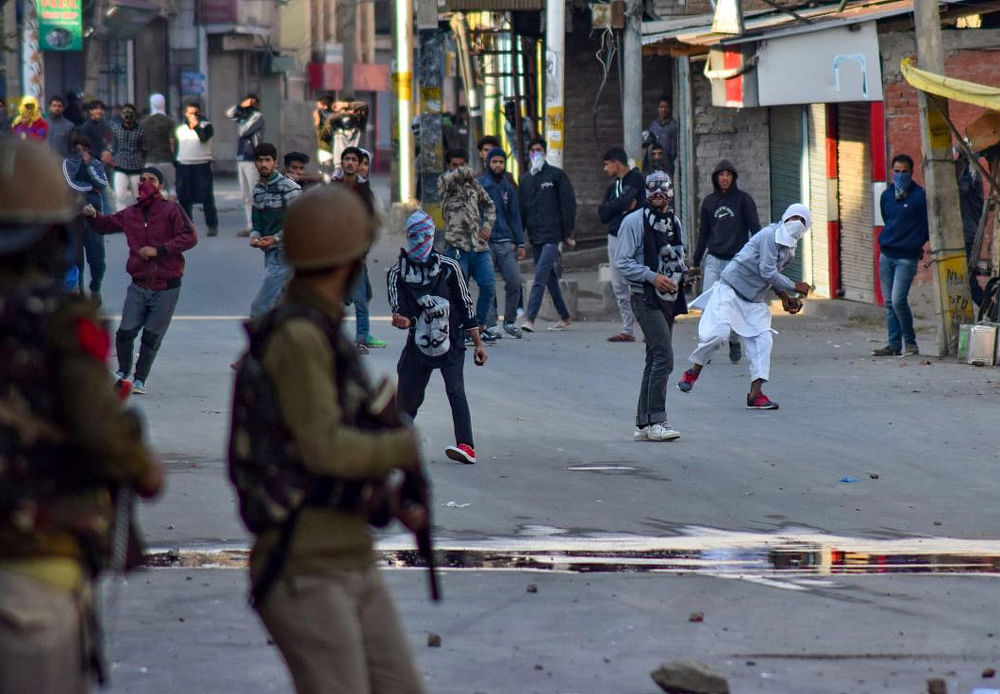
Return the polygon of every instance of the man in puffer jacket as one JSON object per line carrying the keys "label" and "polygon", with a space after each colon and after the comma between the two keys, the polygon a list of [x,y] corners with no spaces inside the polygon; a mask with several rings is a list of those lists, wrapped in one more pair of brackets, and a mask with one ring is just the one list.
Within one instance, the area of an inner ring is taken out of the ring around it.
{"label": "man in puffer jacket", "polygon": [[[446,255],[457,260],[467,281],[470,277],[475,280],[479,288],[476,310],[477,322],[481,328],[485,328],[494,296],[496,283],[492,257],[488,244],[496,219],[496,205],[477,180],[474,172],[468,165],[468,155],[462,150],[448,150],[446,157],[447,171],[438,179],[438,192],[445,224]],[[484,341],[490,342],[494,339],[483,332]]]}

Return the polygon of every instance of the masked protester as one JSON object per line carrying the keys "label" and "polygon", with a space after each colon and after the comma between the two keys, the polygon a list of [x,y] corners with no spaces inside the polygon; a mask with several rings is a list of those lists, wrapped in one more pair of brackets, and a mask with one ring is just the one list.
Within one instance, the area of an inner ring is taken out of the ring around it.
{"label": "masked protester", "polygon": [[[0,560],[0,692],[31,692],[35,694],[86,693],[92,678],[104,675],[93,595],[97,577],[112,561],[112,549],[128,539],[113,536],[115,509],[116,489],[134,489],[146,496],[156,495],[163,483],[162,469],[142,442],[137,420],[126,412],[112,390],[106,363],[111,342],[92,303],[62,290],[71,223],[78,211],[70,189],[63,183],[57,158],[45,145],[17,140],[0,141],[0,380],[4,384],[0,400]],[[127,558],[118,555],[115,562],[121,566]]]}
{"label": "masked protester", "polygon": [[171,321],[178,299],[185,264],[183,254],[198,242],[193,222],[176,202],[165,200],[162,195],[163,175],[157,168],[145,168],[140,175],[138,199],[134,204],[111,216],[100,215],[91,205],[84,209],[95,230],[100,234],[124,233],[129,250],[126,270],[133,279],[127,290],[120,324],[115,336],[118,365],[117,377],[121,382],[133,378],[134,340],[142,333],[138,360],[135,367],[132,393],[144,394],[152,365]]}
{"label": "masked protester", "polygon": [[456,444],[445,449],[446,455],[453,460],[469,464],[476,462],[470,413],[464,385],[465,344],[461,334],[466,333],[475,346],[474,360],[477,365],[485,364],[487,356],[473,308],[471,297],[459,261],[433,250],[434,223],[426,212],[418,209],[406,221],[406,247],[388,274],[388,295],[394,327],[410,331],[397,366],[400,410],[414,419],[423,402],[426,388],[433,370],[440,370],[451,408]]}
{"label": "masked protester", "polygon": [[559,280],[561,273],[561,248],[563,244],[571,248],[575,247],[574,233],[576,209],[576,198],[571,182],[563,170],[547,163],[545,141],[535,137],[529,144],[530,167],[528,173],[522,175],[519,182],[519,202],[525,231],[531,244],[535,265],[535,275],[528,301],[525,320],[520,327],[524,332],[535,332],[535,320],[541,307],[544,292],[547,288],[560,318],[549,330],[561,331],[571,327],[572,320],[560,289]]}
{"label": "masked protester", "polygon": [[790,295],[793,291],[807,297],[811,287],[804,282],[791,280],[780,272],[795,258],[797,245],[811,225],[811,213],[805,205],[795,204],[789,206],[778,223],[763,228],[748,241],[721,273],[720,280],[691,304],[703,310],[698,329],[699,345],[689,357],[693,367],[685,371],[677,387],[683,392],[690,392],[703,369],[733,330],[743,339],[750,370],[750,391],[746,397],[746,409],[769,410],[778,409],[778,404],[762,392],[762,385],[770,379],[770,362],[774,332],[771,327],[771,316],[767,303],[772,291],[780,298],[785,311],[794,315],[802,309],[802,301]]}
{"label": "masked protester", "polygon": [[919,351],[914,330],[912,313],[908,301],[908,294],[929,238],[926,195],[924,189],[913,180],[913,159],[905,154],[898,154],[892,161],[893,184],[881,194],[879,203],[884,225],[879,237],[879,277],[882,293],[885,299],[888,340],[886,346],[872,351],[872,356],[918,355]]}
{"label": "masked protester", "polygon": [[630,308],[645,338],[645,365],[642,377],[633,439],[645,441],[669,441],[681,436],[668,422],[666,406],[667,380],[673,368],[672,333],[675,316],[687,312],[682,283],[685,270],[682,223],[673,210],[674,191],[670,175],[656,170],[645,178],[645,205],[625,216],[620,225],[613,247],[612,257],[615,268],[628,284]]}
{"label": "masked protester", "polygon": [[44,142],[48,136],[49,124],[43,117],[38,100],[32,96],[25,96],[22,100],[17,116],[12,125],[12,131],[14,136],[22,139],[26,139],[38,142]]}

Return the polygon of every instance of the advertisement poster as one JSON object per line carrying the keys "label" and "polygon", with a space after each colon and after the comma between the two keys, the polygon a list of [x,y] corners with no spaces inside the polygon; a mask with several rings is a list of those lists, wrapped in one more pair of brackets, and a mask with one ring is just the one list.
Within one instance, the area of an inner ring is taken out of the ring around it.
{"label": "advertisement poster", "polygon": [[82,0],[37,0],[37,10],[39,25],[39,34],[40,46],[43,51],[82,51]]}

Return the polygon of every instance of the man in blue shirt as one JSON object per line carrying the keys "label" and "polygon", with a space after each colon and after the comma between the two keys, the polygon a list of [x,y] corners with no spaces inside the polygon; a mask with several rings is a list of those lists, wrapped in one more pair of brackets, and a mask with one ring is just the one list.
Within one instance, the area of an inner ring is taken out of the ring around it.
{"label": "man in blue shirt", "polygon": [[880,236],[879,277],[886,308],[888,345],[872,351],[873,356],[919,355],[914,329],[912,313],[908,303],[908,294],[929,237],[925,190],[912,180],[913,159],[905,154],[897,154],[892,161],[893,185],[881,194],[880,208],[884,226]]}
{"label": "man in blue shirt", "polygon": [[[518,262],[526,257],[526,252],[517,191],[505,172],[506,155],[501,148],[495,147],[488,152],[485,162],[487,168],[478,180],[493,201],[497,211],[497,220],[489,239],[489,248],[496,268],[503,278],[505,286],[505,298],[503,328],[511,337],[521,338],[522,334],[515,322],[521,282]],[[498,336],[496,325],[497,314],[496,301],[488,312],[487,329]]]}

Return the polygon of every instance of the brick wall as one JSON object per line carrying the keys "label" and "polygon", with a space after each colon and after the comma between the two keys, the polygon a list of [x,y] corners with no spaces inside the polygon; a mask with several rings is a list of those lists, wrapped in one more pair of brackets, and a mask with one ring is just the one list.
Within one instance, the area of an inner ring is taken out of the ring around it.
{"label": "brick wall", "polygon": [[[720,159],[730,159],[738,170],[738,186],[752,196],[756,202],[762,223],[769,217],[770,197],[769,162],[769,131],[768,108],[737,109],[711,106],[711,89],[709,81],[696,69],[692,75],[692,92],[694,108],[694,147],[697,188],[696,209],[700,210],[701,201],[712,192],[711,174]],[[692,232],[697,233],[697,220],[684,220]]]}
{"label": "brick wall", "polygon": [[[920,123],[917,92],[904,81],[900,69],[900,61],[905,57],[916,55],[916,47],[913,31],[879,35],[882,62],[888,153],[889,160],[897,153],[908,153],[915,161],[914,179],[923,184]],[[944,30],[942,36],[946,53],[945,72],[949,76],[984,84],[996,84],[997,64],[1000,60],[1000,30],[992,29],[975,30]],[[984,112],[983,108],[952,101],[949,104],[949,114],[959,131],[964,133],[965,127]],[[916,284],[930,283],[933,278],[930,270],[924,269],[917,274]],[[984,247],[990,247],[988,238]]]}
{"label": "brick wall", "polygon": [[[565,145],[563,166],[572,181],[577,197],[577,239],[605,239],[605,229],[598,219],[597,210],[609,183],[602,170],[602,155],[609,147],[622,145],[621,95],[619,86],[618,63],[621,54],[616,54],[597,105],[596,120],[596,140],[594,109],[603,71],[595,56],[600,44],[600,33],[591,34],[583,22],[577,21],[566,42],[565,87]],[[667,57],[643,57],[643,129],[655,118],[657,102],[665,94],[670,95],[673,76],[673,61]]]}

